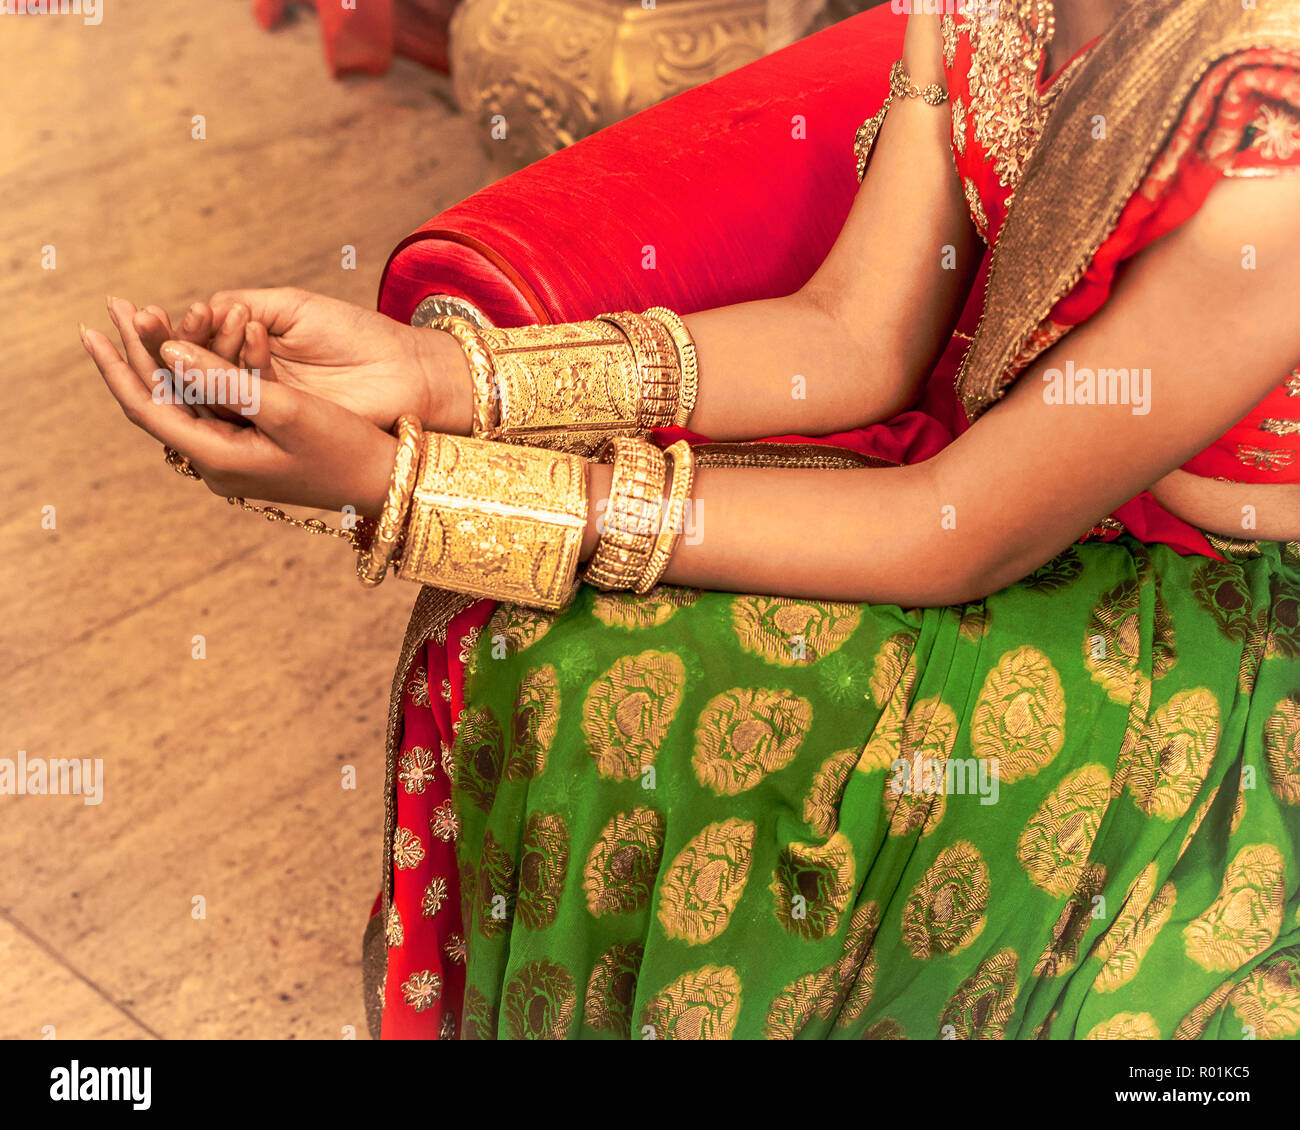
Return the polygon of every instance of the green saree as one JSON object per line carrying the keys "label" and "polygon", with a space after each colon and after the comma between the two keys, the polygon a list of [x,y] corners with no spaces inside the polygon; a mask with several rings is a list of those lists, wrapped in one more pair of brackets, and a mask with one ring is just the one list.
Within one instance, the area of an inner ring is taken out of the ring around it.
{"label": "green saree", "polygon": [[[658,588],[643,598],[582,590],[564,613],[542,614],[426,589],[417,603],[394,684],[389,726],[384,892],[371,926],[367,963],[385,1035],[475,1038],[1300,1038],[1300,543],[1224,543],[1185,527],[1204,554],[1181,556],[1142,517],[1118,538],[1077,544],[1014,585],[961,608],[909,609]],[[1154,239],[1150,212],[1128,217],[1129,202],[1158,201],[1201,149],[1172,123],[1212,121],[1221,103],[1241,111],[1242,98],[1210,98],[1202,81],[1220,59],[1249,50],[1251,66],[1298,108],[1296,0],[1269,0],[1245,15],[1232,0],[1152,0],[1083,59],[1053,112],[1028,130],[1020,92],[970,109],[968,204],[995,227],[986,294],[960,369],[936,369],[930,384],[974,421],[1046,350],[1098,307],[1130,244],[1092,271],[1107,240]],[[976,141],[1003,156],[1041,131],[1044,148],[1024,154],[1024,180],[977,191]],[[970,28],[950,22],[943,31],[951,92],[961,102]],[[1235,131],[1208,132],[1235,162],[1273,136],[1243,115]],[[1098,145],[1089,130],[1100,109],[1123,146]],[[1023,67],[990,58],[982,72],[1025,81]],[[799,457],[793,447],[763,443],[752,448],[766,460]]]}
{"label": "green saree", "polygon": [[1261,543],[1222,563],[1123,538],[1074,547],[1012,587],[966,607],[917,610],[660,589],[643,598],[584,591],[566,613],[550,616],[503,605],[484,628],[473,656],[455,752],[462,910],[468,955],[462,1038],[1271,1038],[1300,1036],[1300,629],[1300,546]]}

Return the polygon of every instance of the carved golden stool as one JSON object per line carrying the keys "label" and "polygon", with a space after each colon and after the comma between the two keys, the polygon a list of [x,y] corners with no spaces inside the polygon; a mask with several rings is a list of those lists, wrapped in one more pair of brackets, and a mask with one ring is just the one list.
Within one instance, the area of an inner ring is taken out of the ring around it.
{"label": "carved golden stool", "polygon": [[[558,150],[610,124],[681,91],[750,62],[774,47],[767,32],[773,0],[463,0],[452,20],[450,55],[454,89],[463,111],[480,122],[487,151],[517,167]],[[788,0],[780,6],[784,25],[796,26],[804,8],[811,14],[824,6],[824,0]]]}

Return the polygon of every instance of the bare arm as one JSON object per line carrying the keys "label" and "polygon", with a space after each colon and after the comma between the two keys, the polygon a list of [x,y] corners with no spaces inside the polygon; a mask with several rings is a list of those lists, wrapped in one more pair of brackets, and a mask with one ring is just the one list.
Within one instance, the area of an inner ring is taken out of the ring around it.
{"label": "bare arm", "polygon": [[[794,295],[699,312],[684,319],[697,343],[702,381],[691,428],[720,441],[787,433],[820,435],[886,419],[911,404],[950,336],[983,253],[952,167],[949,107],[932,107],[911,98],[895,101],[877,140],[868,173],[836,243],[815,275]],[[915,82],[945,84],[937,17],[913,16],[908,25],[903,60]],[[945,244],[955,248],[956,269],[944,270],[941,265]],[[805,397],[791,395],[795,376],[804,377]]]}
{"label": "bare arm", "polygon": [[[1222,183],[1194,219],[1135,257],[1104,310],[1042,357],[1000,403],[936,458],[905,468],[857,471],[702,469],[695,488],[699,538],[678,548],[667,575],[668,581],[714,589],[929,606],[963,602],[997,591],[1047,561],[1103,516],[1176,467],[1240,419],[1294,363],[1300,338],[1300,177]],[[1042,372],[1069,359],[1085,367],[1150,368],[1149,414],[1134,414],[1129,406],[1056,405],[1044,402]],[[593,498],[607,494],[608,467],[592,467]],[[1242,270],[1241,247],[1249,242],[1259,249],[1259,269]]]}
{"label": "bare arm", "polygon": [[[822,435],[887,419],[912,403],[948,341],[985,250],[973,226],[952,162],[949,106],[932,107],[912,98],[894,102],[876,142],[870,167],[845,224],[823,264],[805,286],[789,297],[752,302],[690,315],[685,321],[696,339],[702,381],[691,429],[719,440],[741,440],[776,434]],[[937,17],[915,15],[909,20],[903,59],[914,82],[945,84]],[[792,381],[797,374],[806,381],[806,397],[792,398]],[[955,269],[943,269],[944,247],[954,248]]]}

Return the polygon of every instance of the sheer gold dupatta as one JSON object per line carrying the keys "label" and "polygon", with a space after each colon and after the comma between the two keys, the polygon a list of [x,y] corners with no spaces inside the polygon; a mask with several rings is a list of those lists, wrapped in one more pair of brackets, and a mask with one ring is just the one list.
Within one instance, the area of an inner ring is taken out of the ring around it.
{"label": "sheer gold dupatta", "polygon": [[[1141,0],[1130,5],[1089,54],[1059,100],[1028,163],[994,248],[982,318],[956,378],[956,389],[968,419],[973,421],[1001,398],[1020,373],[1061,334],[1041,332],[1052,309],[1079,282],[1172,134],[1184,105],[1210,68],[1235,52],[1260,46],[1300,51],[1300,0],[1258,0],[1255,9],[1242,9],[1243,0]],[[1098,114],[1105,120],[1105,138],[1093,136]]]}

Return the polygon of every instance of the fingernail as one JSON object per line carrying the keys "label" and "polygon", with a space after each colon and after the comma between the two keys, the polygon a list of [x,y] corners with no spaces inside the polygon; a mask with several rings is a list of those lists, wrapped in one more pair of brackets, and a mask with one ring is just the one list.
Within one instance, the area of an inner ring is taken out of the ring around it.
{"label": "fingernail", "polygon": [[120,300],[117,296],[107,295],[106,298],[106,305],[109,312],[112,313],[114,304]]}
{"label": "fingernail", "polygon": [[189,359],[187,353],[180,344],[172,341],[164,342],[160,349],[160,353],[164,359],[172,363],[177,363],[186,364]]}
{"label": "fingernail", "polygon": [[197,324],[199,317],[195,306],[191,306],[187,311],[182,320],[182,326],[187,327],[192,327]]}
{"label": "fingernail", "polygon": [[79,323],[78,328],[80,337],[83,347],[88,346],[87,333],[87,328],[83,323]]}
{"label": "fingernail", "polygon": [[232,307],[223,323],[223,329],[229,331],[234,330],[238,323],[243,310],[241,305],[237,304]]}

